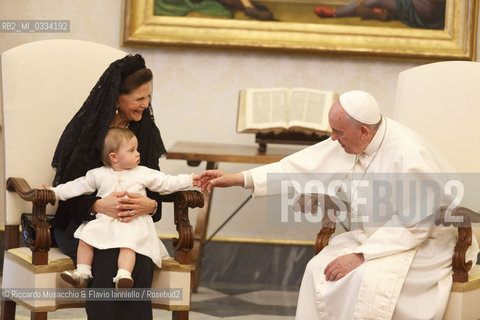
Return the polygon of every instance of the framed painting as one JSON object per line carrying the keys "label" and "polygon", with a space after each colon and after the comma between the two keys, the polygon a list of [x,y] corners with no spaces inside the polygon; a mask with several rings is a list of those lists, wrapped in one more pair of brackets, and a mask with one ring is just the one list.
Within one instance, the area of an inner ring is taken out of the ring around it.
{"label": "framed painting", "polygon": [[[124,45],[150,45],[184,47],[208,47],[230,49],[249,49],[267,51],[286,51],[308,53],[408,60],[436,61],[447,60],[475,60],[479,0],[422,0],[422,2],[440,5],[441,9],[436,14],[437,20],[432,24],[422,23],[425,12],[411,12],[417,10],[412,4],[420,0],[383,0],[383,3],[393,2],[393,9],[365,7],[370,0],[259,0],[255,2],[248,0],[125,0],[125,14],[123,39]],[[405,7],[397,7],[403,3]]]}

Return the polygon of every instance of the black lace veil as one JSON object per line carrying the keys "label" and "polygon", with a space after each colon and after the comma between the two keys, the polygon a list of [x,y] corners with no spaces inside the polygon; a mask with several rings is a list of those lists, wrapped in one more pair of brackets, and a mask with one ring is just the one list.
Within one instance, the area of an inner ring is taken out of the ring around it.
{"label": "black lace veil", "polygon": [[[105,135],[110,126],[116,111],[116,104],[122,80],[130,74],[145,67],[144,59],[138,55],[129,55],[110,64],[91,91],[85,102],[66,127],[57,145],[52,162],[52,167],[56,168],[56,174],[53,182],[53,186],[69,181],[84,175],[89,170],[102,165],[100,158]],[[130,122],[129,128],[136,134],[139,142],[138,150],[141,156],[140,164],[158,170],[158,160],[166,151],[158,129],[154,121],[153,112],[151,104],[144,111],[141,121],[135,122]]]}

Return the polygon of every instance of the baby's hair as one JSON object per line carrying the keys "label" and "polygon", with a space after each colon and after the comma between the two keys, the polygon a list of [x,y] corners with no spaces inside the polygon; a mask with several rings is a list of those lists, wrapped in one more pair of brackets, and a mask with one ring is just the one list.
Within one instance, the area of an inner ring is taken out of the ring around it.
{"label": "baby's hair", "polygon": [[107,166],[111,166],[111,162],[109,156],[110,153],[116,153],[119,149],[122,143],[130,141],[136,135],[132,131],[127,128],[112,127],[108,130],[104,140],[104,142],[101,161]]}

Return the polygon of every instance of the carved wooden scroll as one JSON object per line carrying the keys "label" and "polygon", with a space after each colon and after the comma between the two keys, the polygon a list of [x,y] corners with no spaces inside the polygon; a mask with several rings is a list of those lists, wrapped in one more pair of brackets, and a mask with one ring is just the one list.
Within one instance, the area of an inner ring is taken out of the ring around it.
{"label": "carved wooden scroll", "polygon": [[[471,222],[480,223],[480,214],[464,207],[456,207],[451,210],[447,210],[447,207],[441,207],[435,218],[436,225],[450,226],[454,226],[458,228],[458,237],[454,252],[452,259],[453,282],[468,282],[468,273],[474,263],[471,261],[466,261],[466,253],[472,242],[472,231]],[[301,212],[308,212],[307,205],[311,206],[311,213],[318,213],[319,204],[323,204],[323,210],[322,227],[316,238],[315,247],[315,255],[328,245],[329,240],[331,236],[335,231],[336,222],[334,213],[337,213],[340,209],[339,204],[343,203],[349,211],[348,204],[337,198],[321,194],[317,195],[301,195],[297,200],[296,204],[300,206]],[[330,209],[330,214],[324,214]]]}
{"label": "carved wooden scroll", "polygon": [[349,204],[336,197],[324,194],[310,194],[308,195],[302,195],[296,200],[296,204],[302,213],[312,212],[312,214],[322,214],[322,227],[316,238],[315,245],[315,254],[318,254],[322,249],[328,245],[331,235],[335,232],[336,226],[336,216],[340,211],[344,211],[348,212],[350,209]]}
{"label": "carved wooden scroll", "polygon": [[30,248],[32,251],[32,264],[39,265],[48,264],[48,253],[51,243],[51,239],[49,227],[46,220],[46,205],[48,204],[55,205],[55,195],[53,191],[40,189],[32,189],[24,178],[14,178],[12,177],[7,180],[7,190],[13,192],[17,192],[22,199],[26,201],[32,202],[32,216],[33,214],[32,226],[35,230],[36,235],[35,239],[30,239]]}
{"label": "carved wooden scroll", "polygon": [[468,282],[468,273],[474,263],[471,261],[466,261],[466,253],[472,242],[472,231],[471,222],[480,222],[480,214],[464,207],[456,207],[450,211],[447,207],[441,207],[435,221],[437,225],[450,226],[454,226],[458,228],[458,237],[452,260],[453,280],[455,282]]}
{"label": "carved wooden scroll", "polygon": [[193,247],[194,239],[193,229],[190,223],[188,215],[188,208],[203,207],[204,203],[203,195],[198,191],[180,191],[167,196],[162,197],[162,201],[170,202],[174,202],[174,220],[179,237],[172,239],[175,252],[175,259],[182,264],[190,264],[190,251]]}

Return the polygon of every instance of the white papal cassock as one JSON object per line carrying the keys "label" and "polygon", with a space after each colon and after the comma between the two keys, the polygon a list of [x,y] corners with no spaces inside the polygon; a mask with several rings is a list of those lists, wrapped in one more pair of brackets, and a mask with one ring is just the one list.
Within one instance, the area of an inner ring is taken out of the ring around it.
{"label": "white papal cassock", "polygon": [[[349,189],[347,198],[352,204],[352,213],[356,218],[356,229],[334,237],[324,249],[308,263],[301,285],[296,320],[325,319],[442,319],[447,304],[452,281],[451,261],[457,235],[455,228],[434,226],[433,215],[440,205],[449,205],[454,196],[443,195],[438,200],[438,190],[444,190],[448,175],[439,173],[452,173],[453,169],[446,162],[429,144],[409,129],[391,119],[384,117],[382,123],[375,136],[364,152],[358,156],[346,154],[340,144],[329,139],[289,156],[278,162],[250,170],[246,175],[251,177],[255,197],[277,194],[281,191],[279,180],[298,180],[298,173],[320,173],[323,180],[337,179],[340,173]],[[350,253],[363,253],[365,262],[340,280],[327,282],[322,271],[336,257]],[[390,190],[389,203],[380,207],[373,199],[377,199],[382,188],[372,189],[372,181],[389,181]],[[475,242],[472,246],[468,259],[475,261],[478,246]],[[356,186],[363,180],[370,180],[368,187]],[[426,182],[431,188],[422,189],[417,186]],[[360,198],[366,199],[366,203],[358,200]],[[272,173],[281,173],[282,178]],[[378,224],[378,215],[383,218]],[[303,175],[303,179],[308,179],[308,175]]]}

